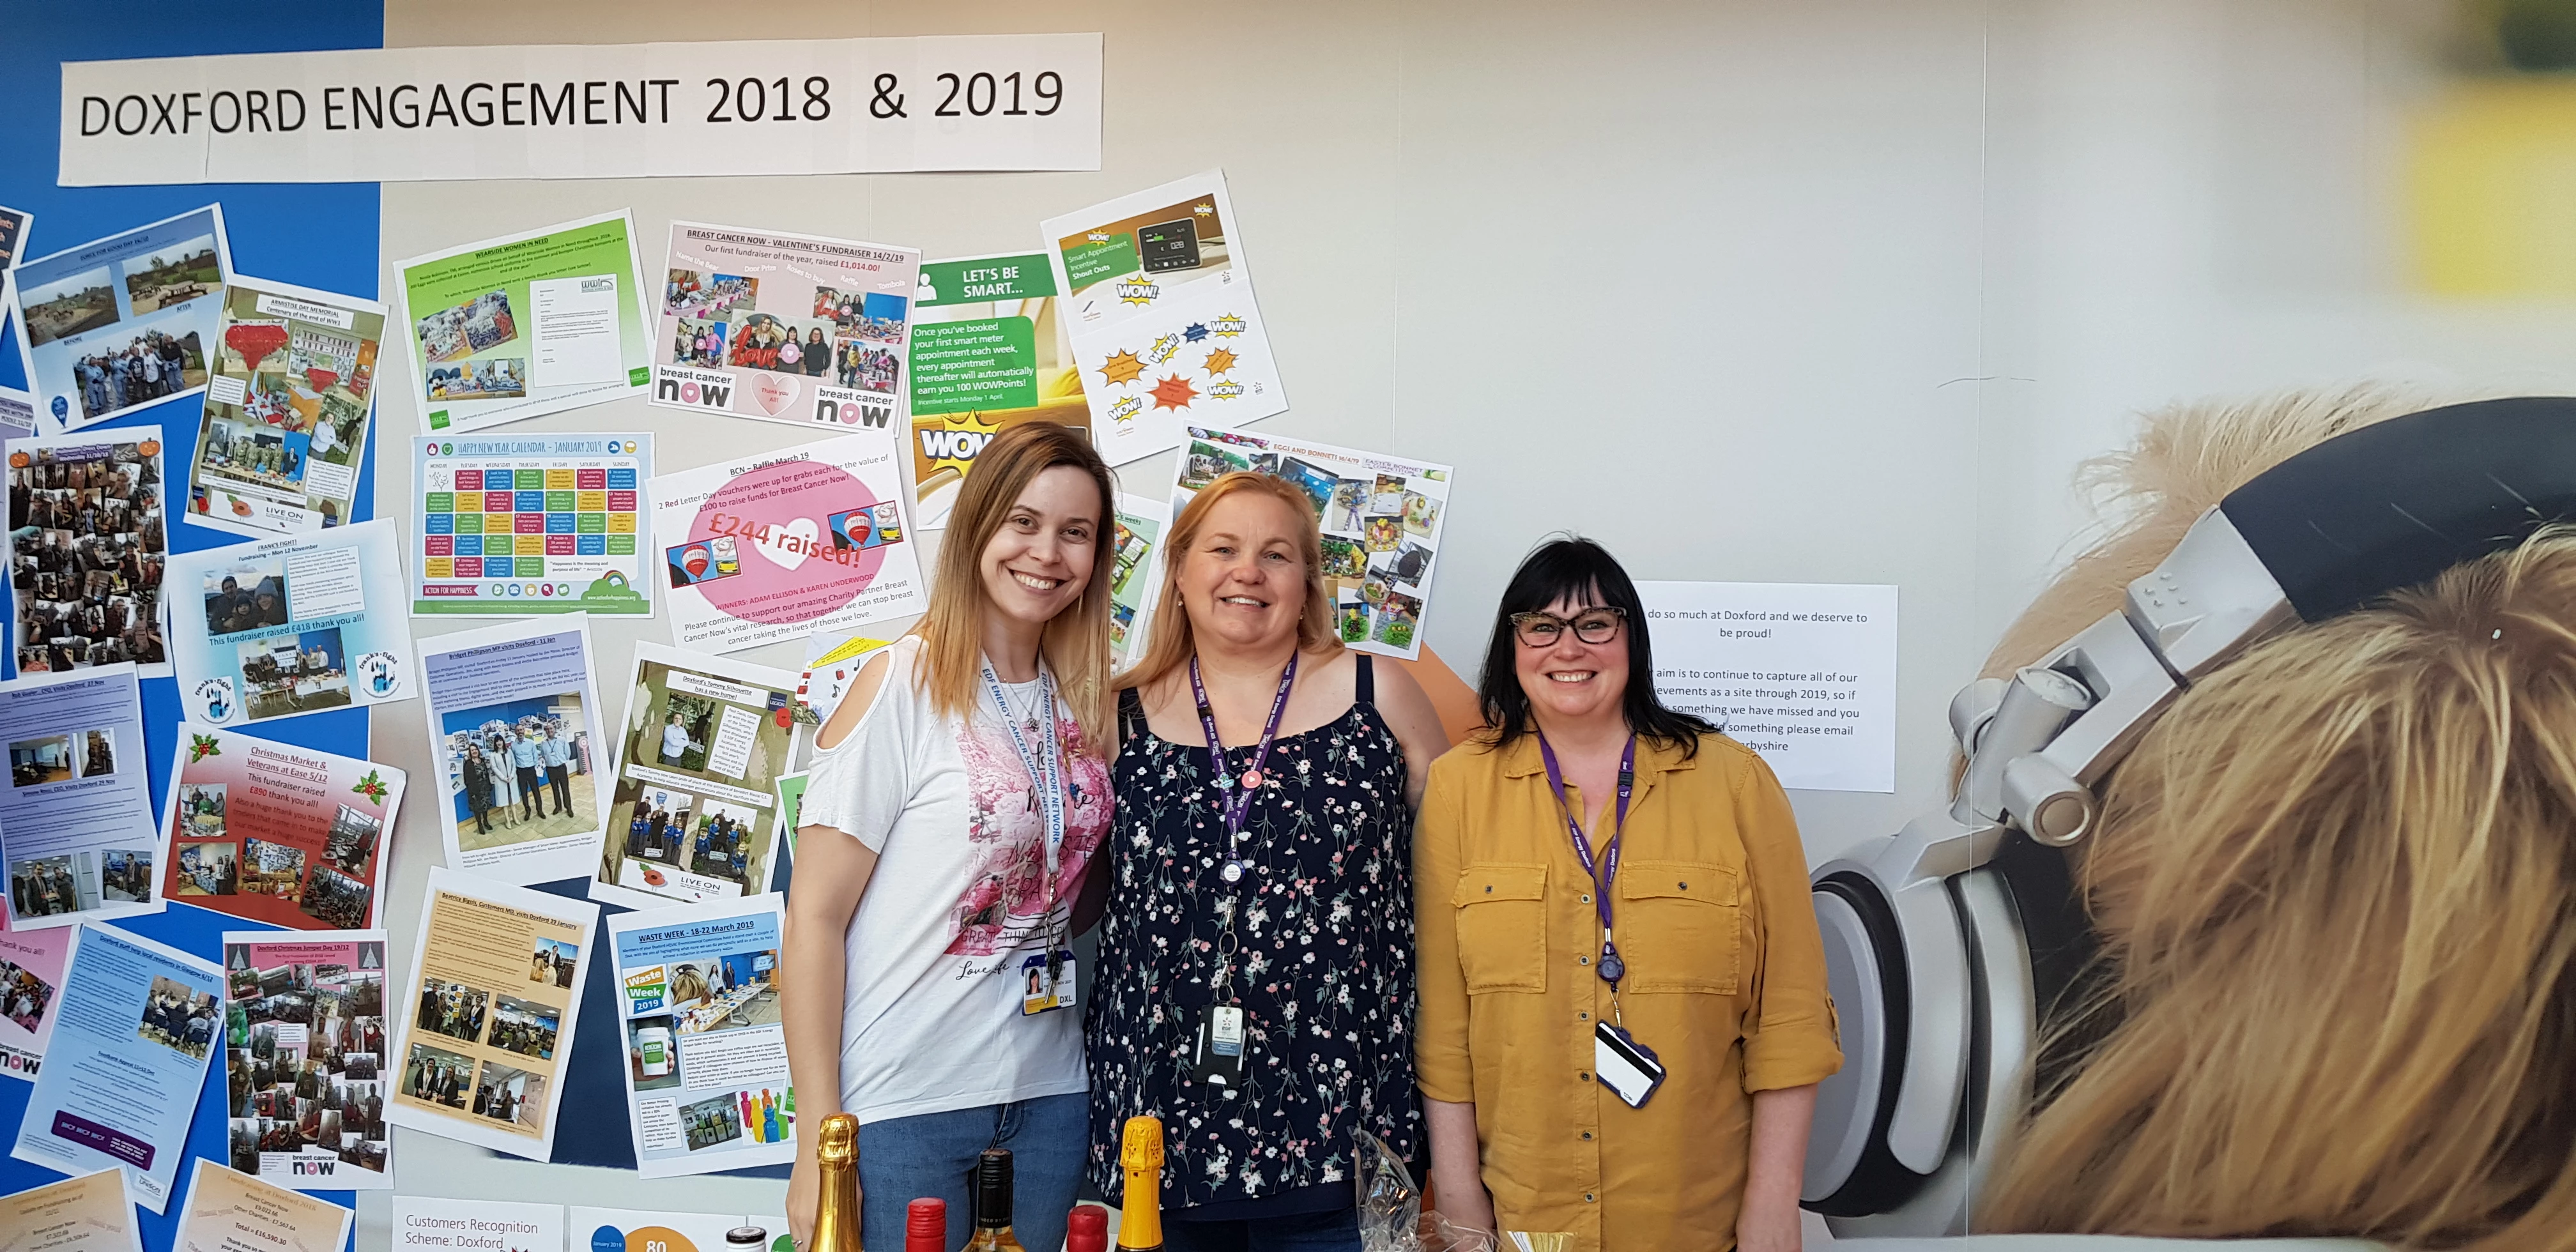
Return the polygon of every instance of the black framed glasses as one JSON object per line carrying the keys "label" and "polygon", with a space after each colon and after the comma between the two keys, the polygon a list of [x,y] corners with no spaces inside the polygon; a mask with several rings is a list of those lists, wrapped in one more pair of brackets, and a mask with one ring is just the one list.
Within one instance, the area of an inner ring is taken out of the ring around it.
{"label": "black framed glasses", "polygon": [[1600,606],[1584,610],[1570,619],[1543,612],[1532,611],[1513,614],[1510,619],[1515,636],[1522,645],[1534,648],[1554,647],[1569,629],[1580,642],[1595,645],[1608,643],[1618,637],[1624,622],[1624,610],[1614,606]]}

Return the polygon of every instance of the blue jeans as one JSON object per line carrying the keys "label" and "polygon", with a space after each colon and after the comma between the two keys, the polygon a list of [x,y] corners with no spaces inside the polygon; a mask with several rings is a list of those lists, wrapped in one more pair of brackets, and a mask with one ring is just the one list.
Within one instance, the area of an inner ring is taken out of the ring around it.
{"label": "blue jeans", "polygon": [[858,1138],[862,1246],[873,1249],[903,1248],[908,1204],[915,1198],[940,1198],[947,1203],[950,1247],[963,1246],[970,1232],[971,1210],[968,1176],[983,1148],[998,1147],[1012,1151],[1014,1171],[1013,1219],[1016,1238],[1026,1248],[1054,1250],[1063,1247],[1067,1216],[1076,1199],[1088,1136],[1088,1096],[1077,1092],[989,1106],[862,1123]]}
{"label": "blue jeans", "polygon": [[1249,1220],[1190,1221],[1166,1214],[1164,1222],[1164,1252],[1359,1252],[1362,1246],[1358,1231],[1356,1207],[1347,1207],[1335,1211]]}

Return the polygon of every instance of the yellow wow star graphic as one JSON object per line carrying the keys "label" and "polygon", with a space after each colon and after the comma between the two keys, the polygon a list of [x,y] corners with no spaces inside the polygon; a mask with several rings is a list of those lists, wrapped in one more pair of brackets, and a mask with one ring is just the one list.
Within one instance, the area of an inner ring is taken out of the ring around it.
{"label": "yellow wow star graphic", "polygon": [[1239,357],[1230,350],[1220,347],[1210,351],[1206,358],[1202,371],[1211,376],[1221,375],[1231,370],[1238,361]]}
{"label": "yellow wow star graphic", "polygon": [[1133,352],[1122,350],[1104,360],[1100,368],[1106,383],[1116,385],[1132,382],[1140,376],[1145,366],[1142,360]]}

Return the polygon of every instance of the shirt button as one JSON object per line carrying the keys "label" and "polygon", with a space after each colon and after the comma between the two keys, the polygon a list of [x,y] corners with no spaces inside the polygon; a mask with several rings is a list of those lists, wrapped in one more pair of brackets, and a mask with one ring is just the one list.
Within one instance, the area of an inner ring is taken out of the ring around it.
{"label": "shirt button", "polygon": [[1593,1140],[1593,1132],[1586,1131],[1581,1133],[1581,1138],[1586,1141]]}
{"label": "shirt button", "polygon": [[1593,1079],[1588,1071],[1579,1072],[1579,1077],[1582,1081],[1589,1082]]}
{"label": "shirt button", "polygon": [[1588,956],[1578,956],[1578,965],[1589,965],[1589,960]]}
{"label": "shirt button", "polygon": [[1592,1193],[1585,1193],[1584,1198],[1585,1202],[1590,1203],[1595,1202],[1595,1195]]}
{"label": "shirt button", "polygon": [[1584,1011],[1578,1011],[1578,1020],[1588,1020],[1588,1012]]}
{"label": "shirt button", "polygon": [[1592,903],[1592,898],[1589,894],[1581,895],[1580,902],[1585,903]]}

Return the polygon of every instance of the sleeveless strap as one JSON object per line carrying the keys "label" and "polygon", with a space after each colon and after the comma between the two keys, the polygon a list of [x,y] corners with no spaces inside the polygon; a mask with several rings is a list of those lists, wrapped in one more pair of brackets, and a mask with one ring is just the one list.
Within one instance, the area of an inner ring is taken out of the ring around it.
{"label": "sleeveless strap", "polygon": [[1357,653],[1356,661],[1354,704],[1374,707],[1373,655],[1366,653]]}
{"label": "sleeveless strap", "polygon": [[1129,688],[1122,691],[1119,698],[1119,719],[1122,744],[1133,740],[1140,732],[1146,720],[1141,700],[1141,691],[1137,688]]}

